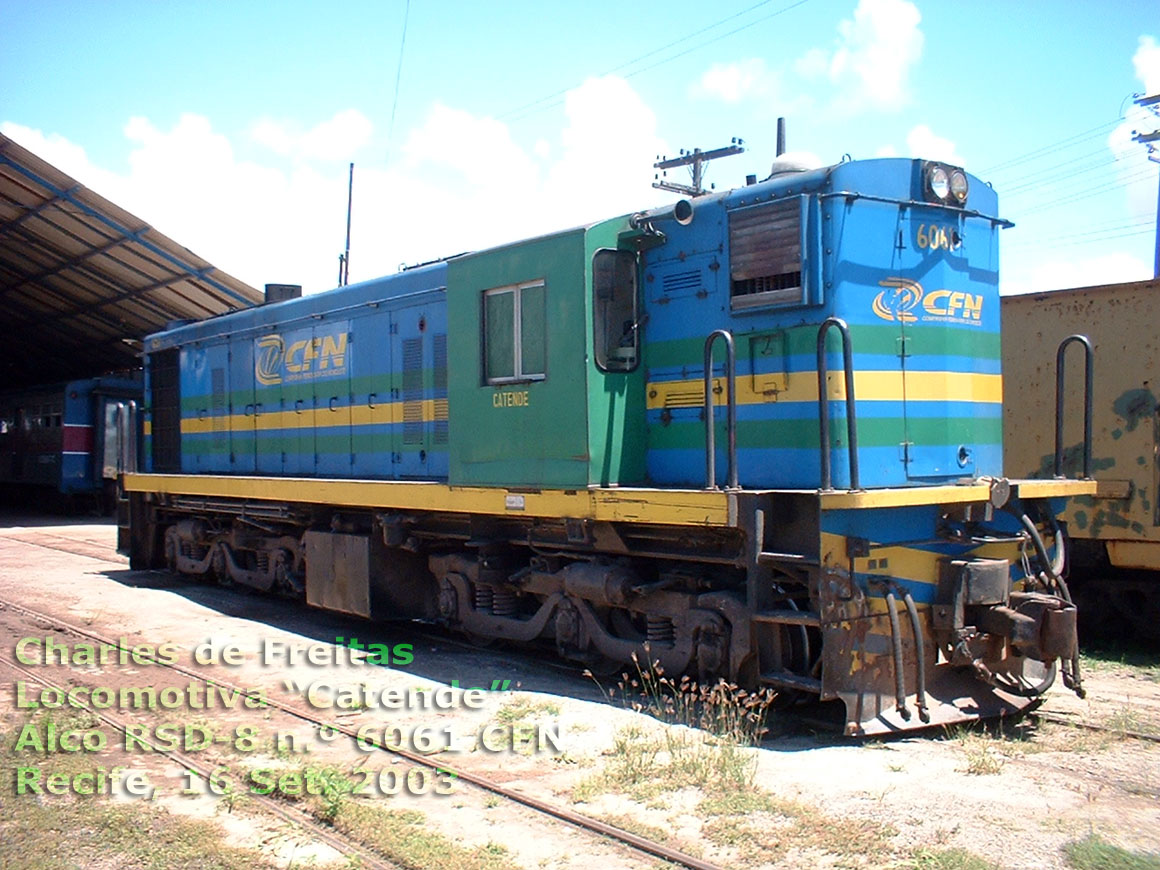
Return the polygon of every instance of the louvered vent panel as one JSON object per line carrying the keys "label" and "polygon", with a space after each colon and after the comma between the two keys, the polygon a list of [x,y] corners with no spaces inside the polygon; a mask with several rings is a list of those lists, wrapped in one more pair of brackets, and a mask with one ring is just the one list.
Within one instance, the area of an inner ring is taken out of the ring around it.
{"label": "louvered vent panel", "polygon": [[181,471],[180,397],[179,374],[179,350],[175,348],[153,354],[151,358],[151,412],[153,471],[160,473],[176,473]]}
{"label": "louvered vent panel", "polygon": [[795,198],[763,206],[730,213],[730,246],[733,305],[764,304],[801,301],[802,292],[801,207],[799,200]]}
{"label": "louvered vent panel", "polygon": [[434,427],[433,440],[435,444],[448,444],[448,411],[447,388],[448,384],[447,357],[447,334],[434,334],[433,339],[433,349],[434,365],[433,370],[434,400]]}
{"label": "louvered vent panel", "polygon": [[692,291],[700,289],[702,284],[700,270],[696,269],[683,272],[665,275],[662,279],[662,288],[664,293],[671,293]]}
{"label": "louvered vent panel", "polygon": [[228,421],[227,416],[228,412],[226,394],[226,372],[224,368],[219,367],[211,369],[211,379],[212,399],[211,397],[213,441],[215,448],[222,448],[226,445],[227,439]]}
{"label": "louvered vent panel", "polygon": [[402,382],[404,434],[403,444],[423,444],[422,338],[410,338],[403,341],[403,365]]}

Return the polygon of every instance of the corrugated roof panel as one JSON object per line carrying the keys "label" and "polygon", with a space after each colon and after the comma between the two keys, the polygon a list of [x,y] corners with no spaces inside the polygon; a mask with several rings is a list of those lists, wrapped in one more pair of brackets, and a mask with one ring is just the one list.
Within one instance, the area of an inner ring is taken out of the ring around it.
{"label": "corrugated roof panel", "polygon": [[0,133],[0,302],[5,316],[0,319],[0,342],[11,351],[0,357],[0,388],[89,375],[138,365],[138,347],[147,334],[160,330],[172,319],[201,319],[261,303],[261,292],[216,268],[130,213],[92,191]]}

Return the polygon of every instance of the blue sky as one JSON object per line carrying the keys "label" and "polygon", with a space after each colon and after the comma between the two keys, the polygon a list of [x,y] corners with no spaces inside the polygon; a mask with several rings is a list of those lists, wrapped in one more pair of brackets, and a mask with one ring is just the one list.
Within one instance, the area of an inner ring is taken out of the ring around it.
{"label": "blue sky", "polygon": [[651,188],[655,155],[745,139],[747,153],[712,164],[707,180],[728,188],[769,170],[777,115],[788,117],[790,150],[811,152],[824,162],[895,154],[956,161],[995,186],[1003,215],[1017,224],[1003,235],[1002,290],[1016,292],[1152,277],[1158,170],[1130,132],[1160,128],[1160,119],[1133,108],[1132,94],[1160,92],[1160,4],[1155,0],[1107,0],[1099,3],[901,0],[671,0],[667,4],[506,2],[475,3],[444,0],[313,2],[77,2],[73,0],[0,0],[0,130],[221,268],[257,286],[267,282],[303,283],[309,293],[333,286],[343,244],[348,161],[356,162],[351,280],[371,278],[410,263],[508,241],[665,202],[673,197]]}

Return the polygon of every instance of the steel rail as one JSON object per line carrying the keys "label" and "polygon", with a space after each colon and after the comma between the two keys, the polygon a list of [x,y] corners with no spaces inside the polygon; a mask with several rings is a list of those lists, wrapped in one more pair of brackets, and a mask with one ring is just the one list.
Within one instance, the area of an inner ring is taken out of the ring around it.
{"label": "steel rail", "polygon": [[[344,855],[354,855],[362,862],[362,866],[379,870],[401,870],[400,865],[388,862],[366,847],[352,840],[336,835],[328,828],[300,813],[293,812],[274,799],[258,793],[251,793],[247,796],[254,799],[262,806],[283,820],[308,830],[310,834]],[[209,782],[213,772],[211,768],[173,750],[167,750],[139,735],[129,735],[129,725],[84,701],[74,698],[69,706],[75,706],[78,701],[80,707],[136,742],[149,746],[153,751],[175,762],[183,768],[194,773]],[[60,692],[63,696],[69,692],[68,688],[57,683],[38,672],[32,671],[0,654],[0,664],[11,669],[37,683]]]}
{"label": "steel rail", "polygon": [[[615,840],[647,854],[693,870],[725,870],[720,866],[603,822],[507,788],[481,775],[459,770],[430,756],[421,755],[358,735],[354,729],[313,716],[292,706],[267,697],[262,699],[265,704],[310,724],[326,728],[359,741],[361,746],[369,746],[417,765],[451,775],[457,779],[574,826]],[[9,609],[48,622],[61,630],[92,639],[118,650],[125,650],[119,642],[67,622],[54,616],[0,597],[0,609]],[[235,692],[242,698],[256,698],[256,692],[205,675],[192,669],[162,661],[154,656],[144,657],[155,664],[208,684]]]}
{"label": "steel rail", "polygon": [[1061,715],[1038,711],[1031,711],[1028,715],[1044,721],[1092,731],[1101,732],[1122,736],[1138,740],[1160,743],[1160,734],[1154,734],[1096,724],[1073,719]]}

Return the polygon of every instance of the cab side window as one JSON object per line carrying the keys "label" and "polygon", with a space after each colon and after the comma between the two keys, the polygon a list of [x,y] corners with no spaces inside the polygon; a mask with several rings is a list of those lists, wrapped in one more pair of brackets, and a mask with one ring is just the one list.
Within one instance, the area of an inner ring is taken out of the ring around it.
{"label": "cab side window", "polygon": [[485,384],[497,384],[545,379],[546,375],[546,288],[543,280],[486,290],[483,295],[483,363]]}
{"label": "cab side window", "polygon": [[639,356],[639,326],[637,304],[637,265],[635,252],[603,248],[594,254],[592,275],[593,285],[594,345],[596,365],[603,371],[626,372],[636,368]]}

